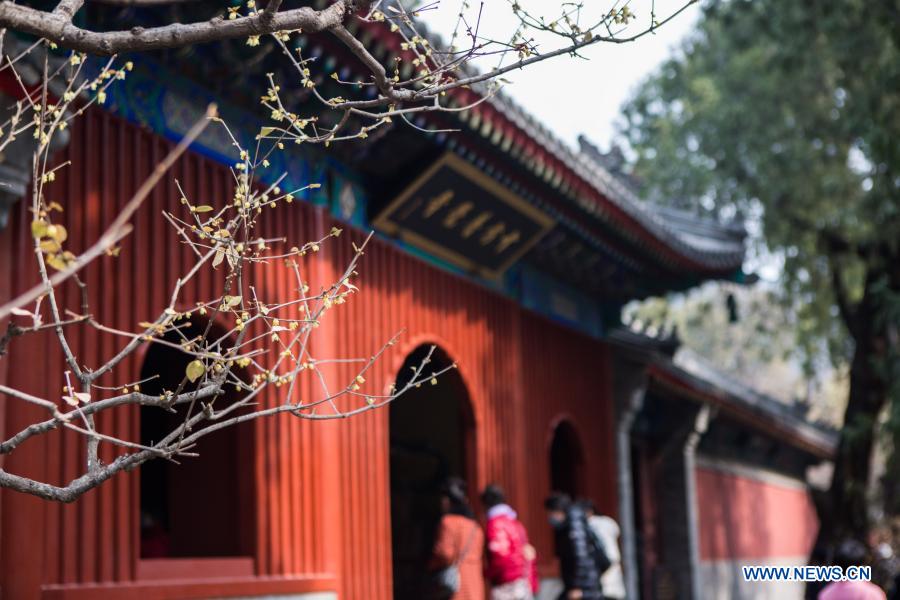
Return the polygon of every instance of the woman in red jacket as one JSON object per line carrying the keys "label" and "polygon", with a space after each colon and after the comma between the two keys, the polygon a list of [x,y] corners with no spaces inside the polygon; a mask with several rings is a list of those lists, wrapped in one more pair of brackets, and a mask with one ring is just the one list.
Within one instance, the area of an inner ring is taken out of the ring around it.
{"label": "woman in red jacket", "polygon": [[487,553],[486,576],[492,586],[491,600],[532,600],[537,590],[537,579],[535,565],[536,554],[534,548],[529,544],[526,530],[523,525],[517,518],[516,512],[507,504],[502,488],[495,484],[491,484],[482,492],[481,499],[487,512]]}
{"label": "woman in red jacket", "polygon": [[444,600],[484,600],[484,580],[482,574],[484,535],[469,505],[465,482],[458,478],[450,478],[444,486],[441,499],[443,515],[437,530],[432,553],[431,566],[435,580],[429,598]]}

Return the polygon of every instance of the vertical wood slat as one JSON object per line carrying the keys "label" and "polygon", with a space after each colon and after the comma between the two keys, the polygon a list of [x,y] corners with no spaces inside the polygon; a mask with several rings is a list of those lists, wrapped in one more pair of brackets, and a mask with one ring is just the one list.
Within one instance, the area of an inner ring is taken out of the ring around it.
{"label": "vertical wood slat", "polygon": [[[115,521],[115,536],[111,543],[115,547],[132,548],[132,523],[128,517],[132,500],[132,476],[116,480],[114,504],[116,508],[111,519]],[[116,307],[115,327],[126,330],[134,321],[134,307],[137,291],[133,288],[129,288],[122,297],[111,291],[110,296]],[[115,156],[124,155],[133,161],[135,153],[140,146],[141,135],[131,138],[125,130],[112,125],[118,142]],[[130,564],[133,558],[130,551],[115,554],[113,581],[126,581],[130,579]],[[119,203],[129,192],[138,173],[133,170],[128,172],[119,172],[115,192],[114,203]],[[117,431],[125,431],[133,437],[136,432],[132,426],[131,411],[121,411],[113,416],[113,428]],[[120,281],[128,277],[129,267],[127,259],[123,257],[112,262],[112,281]],[[135,359],[128,359],[123,366],[124,372],[134,372],[136,364]],[[133,252],[131,248],[127,249],[120,243],[120,252]],[[116,344],[112,344],[110,355],[116,351]],[[121,454],[122,450],[116,449],[115,455]]]}
{"label": "vertical wood slat", "polygon": [[[86,174],[84,192],[83,222],[77,232],[75,242],[81,247],[88,247],[88,240],[95,239],[100,231],[98,222],[100,218],[102,185],[101,181],[102,171],[98,153],[101,131],[100,115],[95,112],[90,115],[90,124],[87,130],[87,147],[89,151],[84,157],[83,162]],[[94,490],[84,495],[79,504],[80,523],[78,550],[76,555],[78,562],[78,582],[86,582],[96,580],[97,532],[97,497],[100,491]],[[92,269],[85,270],[83,277],[88,287],[91,307],[97,305],[98,264],[94,264]],[[87,336],[79,336],[78,341],[72,348],[84,357],[91,349],[87,342]],[[74,436],[76,446],[75,456],[83,458],[86,440],[79,436]],[[66,298],[67,302],[77,302],[69,293]]]}
{"label": "vertical wood slat", "polygon": [[[95,231],[89,239],[95,239],[105,227],[107,216],[115,211],[117,202],[116,195],[116,179],[121,173],[117,170],[108,167],[112,164],[111,157],[117,155],[116,143],[118,136],[114,136],[109,119],[102,119],[99,129],[101,138],[106,141],[99,148],[100,166],[98,176],[101,182],[99,199],[100,209],[97,224],[99,231]],[[113,495],[120,482],[116,481],[111,485],[103,486],[98,490],[97,513],[96,518],[99,525],[96,544],[100,548],[113,547],[114,506]],[[118,310],[116,299],[117,290],[115,285],[97,285],[100,281],[115,282],[113,261],[102,261],[97,272],[98,281],[94,283],[95,303],[90,305],[95,310],[105,312],[114,323]],[[112,582],[114,554],[109,552],[98,552],[94,557],[96,564],[95,578],[102,582]],[[115,342],[108,336],[104,336],[98,340],[100,357],[111,356]],[[112,419],[115,415],[108,413],[98,416],[96,425],[102,431],[114,426]],[[114,448],[108,444],[102,444],[99,449],[99,458],[104,462],[112,462]],[[87,344],[92,340],[86,339]]]}

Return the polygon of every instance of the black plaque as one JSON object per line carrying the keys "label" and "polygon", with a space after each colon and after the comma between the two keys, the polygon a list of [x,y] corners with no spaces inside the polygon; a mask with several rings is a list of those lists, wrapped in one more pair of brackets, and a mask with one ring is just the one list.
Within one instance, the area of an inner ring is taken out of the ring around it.
{"label": "black plaque", "polygon": [[429,253],[470,271],[475,271],[490,278],[497,278],[547,232],[555,224],[550,217],[456,155],[448,152],[426,170],[376,217],[374,224],[379,229]]}

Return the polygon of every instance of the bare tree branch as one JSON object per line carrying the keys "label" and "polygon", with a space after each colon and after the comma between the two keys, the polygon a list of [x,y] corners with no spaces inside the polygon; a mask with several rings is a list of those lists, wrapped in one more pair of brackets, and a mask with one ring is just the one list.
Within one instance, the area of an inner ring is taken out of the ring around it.
{"label": "bare tree branch", "polygon": [[237,38],[244,38],[282,31],[302,30],[309,33],[325,31],[340,25],[357,6],[352,0],[340,0],[320,11],[305,7],[283,11],[268,17],[260,13],[231,20],[220,17],[208,21],[195,23],[177,23],[149,28],[135,27],[127,31],[94,32],[74,25],[65,13],[49,13],[5,0],[0,3],[0,26],[42,37],[62,47],[97,55],[111,55],[126,52],[139,52],[172,48]]}
{"label": "bare tree branch", "polygon": [[92,3],[106,4],[110,5],[127,6],[136,6],[140,7],[145,6],[158,6],[178,4],[197,2],[200,0],[91,0]]}
{"label": "bare tree branch", "polygon": [[71,20],[77,11],[82,7],[84,0],[61,0],[53,12],[53,14],[59,15],[64,18]]}

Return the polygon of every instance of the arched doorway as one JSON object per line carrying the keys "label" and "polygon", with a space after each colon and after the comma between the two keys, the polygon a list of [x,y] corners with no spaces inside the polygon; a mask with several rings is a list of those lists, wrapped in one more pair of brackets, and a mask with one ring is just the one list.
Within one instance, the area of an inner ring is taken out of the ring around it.
{"label": "arched doorway", "polygon": [[[421,598],[436,525],[439,519],[439,492],[441,484],[450,476],[464,477],[470,484],[470,493],[475,480],[474,419],[467,390],[458,370],[453,369],[440,376],[434,385],[426,381],[390,404],[390,465],[393,577],[394,596],[395,600],[411,600]],[[397,377],[398,389],[406,384],[429,351],[430,346],[424,345],[417,348],[407,357]],[[451,365],[453,360],[442,350],[436,347],[426,372],[437,372]]]}
{"label": "arched doorway", "polygon": [[[253,433],[252,422],[222,429],[200,439],[192,450],[198,457],[178,457],[178,464],[162,459],[151,460],[140,467],[141,559],[252,556],[255,515],[253,497]],[[168,345],[151,344],[141,369],[142,391],[154,395],[176,390],[184,377],[186,366],[194,357]],[[188,407],[179,405],[172,413],[158,407],[146,406],[140,409],[141,444],[152,445],[184,422]],[[186,339],[200,339],[207,325],[194,323],[163,336],[166,341],[179,345]],[[226,406],[236,398],[227,392],[215,401],[216,409]],[[221,331],[213,327],[207,339],[214,340],[221,336]],[[194,406],[195,415],[201,406]]]}
{"label": "arched doorway", "polygon": [[562,419],[555,427],[551,441],[549,454],[550,482],[552,491],[564,492],[574,499],[584,495],[585,491],[583,478],[585,460],[582,446],[577,432],[570,422]]}

